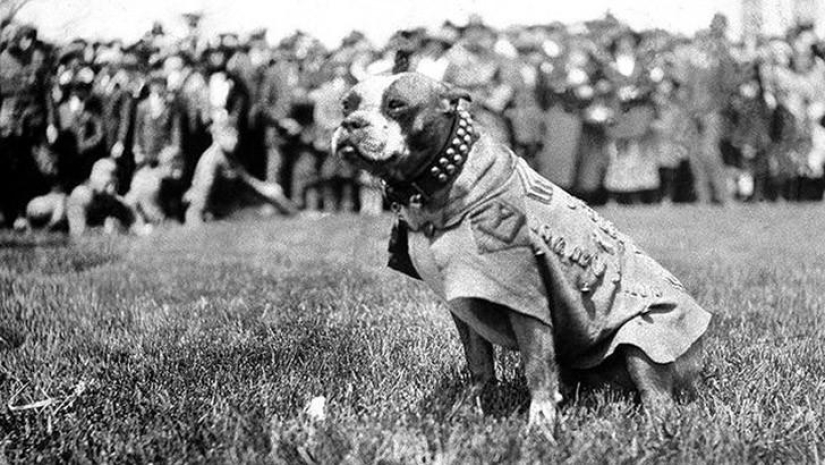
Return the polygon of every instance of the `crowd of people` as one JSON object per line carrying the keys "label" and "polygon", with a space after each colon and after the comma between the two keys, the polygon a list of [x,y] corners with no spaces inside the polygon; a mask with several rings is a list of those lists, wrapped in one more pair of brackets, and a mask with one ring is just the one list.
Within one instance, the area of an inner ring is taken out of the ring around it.
{"label": "crowd of people", "polygon": [[155,224],[173,220],[192,225],[231,214],[243,205],[258,205],[262,213],[291,215],[304,211],[356,211],[376,215],[385,208],[380,183],[330,155],[330,135],[340,120],[340,97],[350,85],[370,75],[417,71],[466,89],[472,94],[471,113],[488,135],[508,144],[549,180],[592,203],[628,203],[822,200],[825,183],[825,51],[811,26],[799,25],[782,37],[757,38],[736,44],[727,38],[727,18],[717,14],[707,29],[688,37],[661,30],[636,31],[611,16],[575,25],[552,24],[496,29],[475,18],[461,26],[448,22],[436,29],[401,30],[380,48],[355,31],[331,51],[309,35],[298,31],[272,47],[261,29],[246,36],[222,34],[207,40],[199,32],[197,15],[188,15],[189,34],[173,40],[158,23],[138,43],[74,41],[59,45],[41,42],[34,26],[3,24],[0,47],[0,223],[6,227],[64,229],[79,235],[92,226],[146,232]]}

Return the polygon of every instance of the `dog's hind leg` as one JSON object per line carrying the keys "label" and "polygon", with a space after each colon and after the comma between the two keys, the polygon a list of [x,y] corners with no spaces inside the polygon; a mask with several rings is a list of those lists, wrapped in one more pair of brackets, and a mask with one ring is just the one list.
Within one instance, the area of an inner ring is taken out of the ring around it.
{"label": "dog's hind leg", "polygon": [[700,338],[682,355],[673,362],[666,364],[658,364],[653,361],[640,349],[634,346],[624,346],[624,353],[628,373],[640,394],[643,406],[652,416],[660,416],[673,406],[674,395],[679,391],[685,391],[689,394],[694,394],[694,384],[703,367],[703,340]]}
{"label": "dog's hind leg", "polygon": [[650,359],[640,348],[633,346],[624,346],[624,354],[628,373],[640,395],[643,407],[648,414],[655,418],[661,418],[665,412],[673,407],[673,394],[675,383],[675,376],[674,363],[659,364]]}
{"label": "dog's hind leg", "polygon": [[704,367],[704,338],[699,338],[689,349],[674,362],[674,379],[676,391],[686,393],[689,399],[696,395],[696,382],[700,374]]}
{"label": "dog's hind leg", "polygon": [[552,438],[556,423],[559,382],[559,378],[555,355],[555,348],[551,327],[535,318],[515,312],[510,312],[509,316],[522,359],[527,383],[531,396],[529,411],[529,427],[538,429],[547,436]]}

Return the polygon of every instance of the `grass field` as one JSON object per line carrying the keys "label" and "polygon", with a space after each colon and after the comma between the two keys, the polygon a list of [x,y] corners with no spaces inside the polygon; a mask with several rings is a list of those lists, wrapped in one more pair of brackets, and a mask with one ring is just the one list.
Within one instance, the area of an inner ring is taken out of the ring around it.
{"label": "grass field", "polygon": [[[813,463],[825,460],[825,205],[713,208],[699,207],[608,209],[602,212],[677,275],[702,305],[716,313],[708,338],[707,368],[697,398],[659,425],[647,421],[630,395],[605,389],[578,393],[562,406],[563,422],[554,444],[523,431],[527,393],[513,353],[496,355],[501,385],[485,395],[485,416],[460,400],[467,383],[462,351],[447,311],[423,285],[384,268],[386,244],[391,218],[328,217],[317,220],[257,220],[212,224],[198,233],[175,227],[143,239],[95,237],[71,244],[55,236],[0,236],[0,328],[25,338],[21,347],[0,352],[0,464],[9,463],[385,463]],[[316,396],[326,396],[326,421],[313,423],[303,407]]]}

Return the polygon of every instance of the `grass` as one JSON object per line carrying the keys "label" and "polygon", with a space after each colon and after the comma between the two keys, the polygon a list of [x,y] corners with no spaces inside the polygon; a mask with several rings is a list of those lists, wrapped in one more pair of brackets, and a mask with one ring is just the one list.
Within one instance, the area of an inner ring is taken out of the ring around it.
{"label": "grass", "polygon": [[[0,352],[0,463],[345,463],[349,464],[466,463],[814,463],[825,459],[825,240],[825,206],[737,206],[727,209],[695,207],[607,209],[604,213],[679,277],[702,305],[716,313],[708,338],[708,363],[699,396],[661,424],[648,423],[631,396],[605,389],[581,393],[562,405],[563,422],[555,444],[524,432],[527,395],[514,353],[497,354],[501,386],[485,394],[486,416],[460,401],[467,383],[462,351],[447,311],[423,285],[383,268],[391,218],[328,217],[318,220],[246,221],[212,224],[198,233],[175,227],[142,239],[98,237],[71,243],[54,236],[0,236],[0,329],[23,338],[21,347]],[[309,399],[324,395],[327,420],[315,423],[303,410]]]}

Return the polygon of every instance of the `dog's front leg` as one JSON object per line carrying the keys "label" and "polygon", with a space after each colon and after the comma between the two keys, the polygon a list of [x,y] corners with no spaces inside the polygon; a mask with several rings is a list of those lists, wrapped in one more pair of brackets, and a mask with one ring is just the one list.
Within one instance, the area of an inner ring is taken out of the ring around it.
{"label": "dog's front leg", "polygon": [[486,384],[495,381],[493,350],[492,344],[485,339],[457,316],[451,313],[460,337],[463,347],[474,390],[480,390]]}
{"label": "dog's front leg", "polygon": [[534,318],[515,312],[510,312],[510,319],[522,360],[527,383],[531,396],[528,424],[530,428],[537,428],[547,436],[552,438],[556,422],[559,382],[552,328],[546,324]]}

